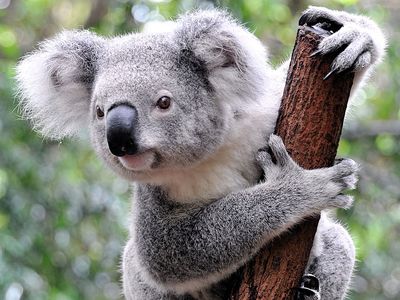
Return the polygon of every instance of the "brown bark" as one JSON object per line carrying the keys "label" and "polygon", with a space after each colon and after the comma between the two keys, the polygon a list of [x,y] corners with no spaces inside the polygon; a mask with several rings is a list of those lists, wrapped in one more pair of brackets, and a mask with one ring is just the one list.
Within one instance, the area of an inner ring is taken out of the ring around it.
{"label": "brown bark", "polygon": [[[353,80],[353,73],[347,72],[333,75],[324,81],[324,76],[329,73],[331,64],[335,55],[322,56],[318,55],[311,56],[323,35],[322,31],[317,31],[312,28],[303,26],[299,28],[295,45],[293,52],[276,128],[276,133],[281,136],[292,158],[303,167],[309,169],[325,167],[333,165],[341,132],[346,107]],[[274,240],[269,244],[251,261],[244,267],[234,285],[230,299],[234,300],[277,299],[292,299],[295,294],[295,288],[299,287],[308,259],[319,218],[310,218]]]}

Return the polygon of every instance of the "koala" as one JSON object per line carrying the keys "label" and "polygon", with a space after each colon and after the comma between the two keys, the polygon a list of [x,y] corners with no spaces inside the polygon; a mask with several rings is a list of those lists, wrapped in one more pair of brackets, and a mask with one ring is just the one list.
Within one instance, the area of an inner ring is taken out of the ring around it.
{"label": "koala", "polygon": [[[17,66],[17,78],[24,116],[32,121],[33,127],[47,137],[57,139],[74,136],[84,128],[88,128],[95,151],[113,171],[134,184],[128,241],[124,249],[122,261],[123,289],[126,299],[228,299],[230,277],[264,245],[306,217],[322,213],[303,283],[299,289],[299,299],[344,299],[350,281],[355,260],[355,250],[351,238],[343,226],[328,218],[326,210],[332,208],[349,208],[353,198],[344,194],[345,190],[354,189],[358,165],[350,159],[339,160],[333,167],[311,170],[304,170],[291,159],[281,139],[273,133],[284,87],[288,63],[274,69],[269,63],[266,49],[256,37],[224,11],[220,10],[187,12],[162,32],[132,33],[121,36],[105,38],[88,31],[65,31],[39,45],[38,49],[24,57]],[[324,55],[341,49],[332,66],[332,73],[350,70],[356,74],[353,92],[381,59],[385,48],[385,38],[378,26],[367,17],[311,6],[302,15],[299,24],[334,23],[338,30],[320,42],[317,55]],[[277,159],[272,160],[266,145]]]}

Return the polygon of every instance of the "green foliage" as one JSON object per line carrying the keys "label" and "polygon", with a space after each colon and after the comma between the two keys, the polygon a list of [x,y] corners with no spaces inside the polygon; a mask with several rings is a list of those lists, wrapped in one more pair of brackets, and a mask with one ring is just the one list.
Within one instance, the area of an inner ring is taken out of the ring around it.
{"label": "green foliage", "polygon": [[[130,1],[27,0],[23,1],[0,1],[0,243],[0,299],[55,299],[119,299],[119,265],[120,255],[127,233],[127,213],[129,209],[129,198],[128,184],[107,170],[90,150],[89,139],[85,134],[79,141],[66,141],[60,144],[45,141],[30,130],[28,124],[19,117],[15,96],[14,67],[19,57],[32,49],[37,42],[65,28],[89,27],[102,34],[108,35],[140,30],[154,22],[168,20],[181,12],[197,7],[207,8],[213,5],[213,1],[164,0]],[[397,136],[382,132],[342,140],[339,151],[340,155],[353,157],[362,163],[363,169],[354,207],[348,211],[340,211],[339,216],[349,227],[358,247],[359,264],[351,299],[398,299],[400,295],[400,226],[400,188],[398,183],[400,174],[400,147]],[[354,124],[368,124],[375,120],[399,120],[400,114],[399,87],[400,53],[395,45],[400,42],[400,34],[396,31],[399,17],[382,6],[367,1],[347,0],[303,1],[217,0],[219,6],[226,7],[268,45],[273,63],[278,64],[289,57],[296,31],[296,24],[301,11],[309,4],[321,5],[369,15],[384,26],[391,37],[387,58],[370,85],[365,88],[347,123],[350,129]],[[393,10],[400,8],[394,4]]]}

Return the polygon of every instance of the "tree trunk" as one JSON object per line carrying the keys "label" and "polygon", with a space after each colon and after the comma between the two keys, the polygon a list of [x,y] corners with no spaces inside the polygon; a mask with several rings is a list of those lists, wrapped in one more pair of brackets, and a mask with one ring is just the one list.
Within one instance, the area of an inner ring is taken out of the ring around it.
{"label": "tree trunk", "polygon": [[[330,71],[330,67],[335,55],[311,55],[316,49],[321,38],[329,33],[316,27],[300,26],[294,48],[275,132],[282,138],[291,156],[300,166],[309,169],[332,166],[335,158],[348,99],[353,81],[354,74],[349,72],[332,75],[327,80],[323,79]],[[296,287],[299,287],[308,259],[319,218],[313,218],[303,222],[270,243],[240,271],[233,286],[230,300],[281,299],[293,299]]]}

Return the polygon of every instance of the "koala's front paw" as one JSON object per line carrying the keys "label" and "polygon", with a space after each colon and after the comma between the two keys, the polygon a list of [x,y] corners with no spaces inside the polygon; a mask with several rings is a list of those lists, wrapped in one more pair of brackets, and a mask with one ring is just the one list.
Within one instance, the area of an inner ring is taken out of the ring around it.
{"label": "koala's front paw", "polygon": [[332,207],[339,208],[344,208],[346,209],[351,207],[353,200],[351,196],[343,194],[345,191],[354,189],[358,180],[357,174],[359,167],[357,163],[350,159],[342,159],[336,160],[336,164],[331,167],[312,170],[308,170],[308,180],[314,181],[315,196],[326,202],[321,205],[327,205],[326,209]]}
{"label": "koala's front paw", "polygon": [[386,44],[384,36],[376,24],[366,17],[359,16],[320,7],[309,7],[302,15],[299,21],[300,26],[306,24],[309,26],[318,25],[332,32],[330,36],[324,38],[320,43],[318,49],[314,54],[319,54],[323,55],[338,51],[340,52],[332,63],[331,70],[326,76],[326,78],[335,73],[338,73],[350,69],[355,71],[359,71],[365,69],[382,56]]}
{"label": "koala's front paw", "polygon": [[318,278],[311,274],[307,274],[303,276],[302,281],[300,288],[297,288],[297,291],[296,300],[320,300],[320,295],[319,282]]}
{"label": "koala's front paw", "polygon": [[268,145],[276,161],[275,163],[266,149],[261,149],[258,154],[257,160],[265,172],[265,183],[276,184],[288,188],[293,195],[286,195],[290,198],[297,198],[313,211],[319,211],[329,208],[348,208],[352,205],[353,199],[351,196],[343,194],[347,190],[354,189],[357,182],[357,178],[358,164],[350,159],[345,159],[337,160],[335,165],[331,167],[311,170],[306,170],[300,167],[289,155],[280,137],[271,134]]}
{"label": "koala's front paw", "polygon": [[[269,139],[268,144],[268,148],[260,149],[257,157],[257,161],[261,166],[263,168],[265,180],[268,181],[275,180],[276,177],[279,177],[279,174],[285,174],[289,175],[301,171],[301,169],[294,160],[290,157],[282,140],[279,136],[272,134]],[[274,162],[272,156],[268,153],[268,149],[270,149],[273,155],[276,162]]]}

